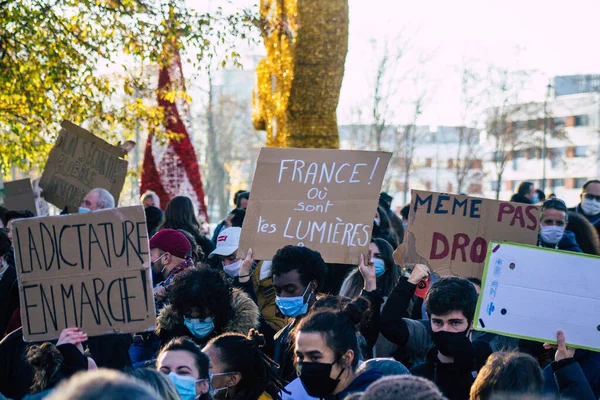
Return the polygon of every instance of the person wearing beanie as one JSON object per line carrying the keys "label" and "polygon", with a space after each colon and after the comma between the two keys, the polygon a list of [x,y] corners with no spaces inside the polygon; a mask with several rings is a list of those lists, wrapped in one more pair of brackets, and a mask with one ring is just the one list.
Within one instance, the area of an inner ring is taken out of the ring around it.
{"label": "person wearing beanie", "polygon": [[173,229],[162,229],[153,236],[150,240],[150,251],[155,300],[157,311],[163,307],[167,296],[167,289],[176,275],[182,272],[186,269],[194,266],[191,256],[191,245],[185,235],[178,231]]}
{"label": "person wearing beanie", "polygon": [[380,379],[368,387],[368,389],[361,395],[360,400],[393,400],[397,399],[410,400],[444,400],[445,398],[433,382],[421,377],[409,375],[398,375],[385,377]]}
{"label": "person wearing beanie", "polygon": [[149,206],[145,208],[146,222],[148,230],[148,237],[152,237],[157,231],[159,225],[163,217],[163,211],[158,208],[154,206]]}

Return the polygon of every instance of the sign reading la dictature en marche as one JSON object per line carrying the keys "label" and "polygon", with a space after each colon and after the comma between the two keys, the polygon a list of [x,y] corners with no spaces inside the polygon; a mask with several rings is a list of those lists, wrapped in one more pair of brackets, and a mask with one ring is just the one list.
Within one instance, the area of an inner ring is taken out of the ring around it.
{"label": "sign reading la dictature en marche", "polygon": [[540,213],[540,208],[535,205],[440,193],[413,190],[410,208],[408,225],[405,234],[403,243],[394,254],[395,260],[402,265],[410,265],[419,263],[428,265],[432,271],[442,276],[451,275],[466,277],[481,277],[487,253],[488,244],[491,240],[512,242],[535,245],[537,241]]}
{"label": "sign reading la dictature en marche", "polygon": [[62,121],[62,129],[50,154],[40,182],[45,200],[53,204],[60,209],[67,207],[67,211],[71,213],[77,212],[78,208],[86,194],[93,188],[104,188],[112,194],[117,205],[126,177],[128,162],[123,159],[125,152],[117,146],[113,146],[84,129],[67,121]]}
{"label": "sign reading la dictature en marche", "polygon": [[320,252],[326,262],[334,263],[359,264],[361,254],[367,254],[382,183],[391,155],[383,152],[306,149],[263,148],[260,152],[252,185],[250,199],[243,226],[238,253],[242,258],[252,248],[254,259],[271,260],[277,250],[287,245],[304,246]]}
{"label": "sign reading la dictature en marche", "polygon": [[91,336],[109,333],[139,332],[153,329],[156,319],[150,270],[149,244],[143,206],[137,206],[99,211],[91,213],[15,220],[13,224],[13,237],[20,294],[20,311],[25,341],[42,341],[58,338],[64,328],[77,327]]}

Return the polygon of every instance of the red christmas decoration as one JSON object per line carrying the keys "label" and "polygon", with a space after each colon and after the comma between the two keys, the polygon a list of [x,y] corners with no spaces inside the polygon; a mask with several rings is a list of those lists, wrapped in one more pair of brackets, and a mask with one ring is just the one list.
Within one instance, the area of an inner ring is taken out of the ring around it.
{"label": "red christmas decoration", "polygon": [[[186,125],[189,126],[189,111],[185,101],[170,101],[164,98],[163,93],[175,91],[185,93],[185,84],[179,52],[176,46],[172,46],[172,58],[169,65],[161,67],[159,73],[158,96],[158,103],[165,111],[164,129],[168,132],[174,133],[177,137],[173,139],[169,139],[167,144],[161,144],[157,138],[155,132],[150,132],[147,141],[145,150],[140,190],[141,194],[148,190],[154,191],[159,197],[161,206],[164,210],[171,199],[177,196],[188,196],[195,206],[200,222],[208,222],[203,185],[197,159]],[[176,98],[181,98],[180,94]]]}

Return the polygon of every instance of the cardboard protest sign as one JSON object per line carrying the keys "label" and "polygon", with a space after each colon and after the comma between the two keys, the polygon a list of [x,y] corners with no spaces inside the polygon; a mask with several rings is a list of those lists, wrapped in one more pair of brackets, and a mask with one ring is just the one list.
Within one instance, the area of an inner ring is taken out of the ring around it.
{"label": "cardboard protest sign", "polygon": [[7,182],[3,182],[5,194],[4,201],[4,207],[10,210],[28,210],[37,215],[37,210],[32,186],[29,178],[25,179]]}
{"label": "cardboard protest sign", "polygon": [[41,178],[40,184],[45,199],[60,209],[68,208],[68,212],[77,212],[78,208],[86,194],[93,188],[104,188],[112,194],[117,204],[126,177],[128,162],[123,159],[125,153],[123,149],[113,146],[84,129],[67,121],[62,121],[62,129],[53,148],[50,153],[46,167]]}
{"label": "cardboard protest sign", "polygon": [[540,214],[539,206],[448,194],[413,190],[408,223],[403,243],[394,254],[395,261],[403,265],[409,265],[419,263],[428,265],[431,270],[442,276],[451,275],[466,277],[481,277],[489,241],[494,240],[509,240],[513,242],[528,244],[536,244]]}
{"label": "cardboard protest sign", "polygon": [[295,149],[263,148],[260,152],[252,186],[249,204],[243,226],[238,253],[244,255],[251,247],[254,259],[271,260],[277,250],[286,245],[305,246],[320,252],[326,262],[335,263],[358,264],[361,253],[367,253],[381,185],[391,154],[380,152],[313,149]]}
{"label": "cardboard protest sign", "polygon": [[518,244],[492,241],[489,246],[482,283],[481,293],[478,301],[474,327],[478,330],[542,342],[556,343],[557,330],[563,330],[568,346],[599,351],[600,347],[600,270],[600,257]]}
{"label": "cardboard protest sign", "polygon": [[149,244],[144,211],[142,206],[119,208],[83,214],[15,220],[13,224],[13,238],[15,245],[15,258],[19,283],[21,317],[25,341],[37,341],[50,340],[58,337],[62,329],[69,327],[78,327],[91,336],[108,333],[139,332],[153,329],[156,319],[150,270]]}

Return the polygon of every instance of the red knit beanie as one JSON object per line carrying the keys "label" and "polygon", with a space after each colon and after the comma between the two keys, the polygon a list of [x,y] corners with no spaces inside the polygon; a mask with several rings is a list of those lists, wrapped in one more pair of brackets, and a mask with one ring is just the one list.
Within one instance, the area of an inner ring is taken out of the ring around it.
{"label": "red knit beanie", "polygon": [[164,252],[167,252],[178,258],[185,259],[189,252],[191,252],[191,245],[187,238],[179,231],[171,229],[162,229],[150,238],[150,249],[156,248]]}

